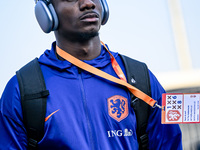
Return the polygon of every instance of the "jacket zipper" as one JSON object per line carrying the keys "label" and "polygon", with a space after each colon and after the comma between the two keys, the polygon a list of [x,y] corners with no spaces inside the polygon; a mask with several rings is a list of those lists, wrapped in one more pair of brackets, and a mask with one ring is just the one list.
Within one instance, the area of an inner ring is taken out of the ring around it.
{"label": "jacket zipper", "polygon": [[92,141],[94,141],[92,133],[91,125],[89,117],[89,113],[88,112],[86,99],[85,92],[83,85],[83,81],[81,73],[82,70],[79,68],[78,69],[79,78],[81,91],[83,102],[84,108],[86,116],[87,126],[88,124],[89,135],[89,139],[91,144],[92,150],[95,150],[94,142]]}

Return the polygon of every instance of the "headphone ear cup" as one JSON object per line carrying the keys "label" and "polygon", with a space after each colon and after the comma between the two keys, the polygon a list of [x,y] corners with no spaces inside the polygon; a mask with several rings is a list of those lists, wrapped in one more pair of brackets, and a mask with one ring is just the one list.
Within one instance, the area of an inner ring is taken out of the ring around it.
{"label": "headphone ear cup", "polygon": [[53,24],[54,22],[52,30],[53,31],[57,30],[59,22],[58,19],[56,12],[52,4],[50,3],[48,6],[53,18]]}
{"label": "headphone ear cup", "polygon": [[100,0],[100,1],[102,5],[102,23],[101,24],[103,25],[107,23],[109,16],[109,8],[106,0]]}
{"label": "headphone ear cup", "polygon": [[46,33],[48,33],[52,31],[52,30],[56,30],[58,26],[58,19],[55,11],[51,3],[50,5],[49,3],[48,7],[45,2],[41,1],[38,1],[35,7],[35,15],[38,22],[42,30]]}

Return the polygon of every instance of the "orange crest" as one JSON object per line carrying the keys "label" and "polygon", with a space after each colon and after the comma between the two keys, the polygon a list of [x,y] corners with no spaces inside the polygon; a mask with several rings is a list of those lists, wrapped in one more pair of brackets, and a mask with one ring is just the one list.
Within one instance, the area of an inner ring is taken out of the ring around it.
{"label": "orange crest", "polygon": [[108,97],[107,103],[108,101],[108,110],[110,117],[111,117],[119,122],[127,117],[129,113],[128,108],[128,102],[126,98],[119,95],[114,95],[116,96],[113,96],[109,98]]}

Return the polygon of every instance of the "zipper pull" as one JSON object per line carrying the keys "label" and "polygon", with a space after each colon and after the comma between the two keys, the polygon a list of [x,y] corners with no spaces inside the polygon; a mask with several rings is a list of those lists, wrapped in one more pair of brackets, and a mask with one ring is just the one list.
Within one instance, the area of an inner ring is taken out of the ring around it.
{"label": "zipper pull", "polygon": [[81,68],[78,68],[78,74],[81,74],[82,70]]}

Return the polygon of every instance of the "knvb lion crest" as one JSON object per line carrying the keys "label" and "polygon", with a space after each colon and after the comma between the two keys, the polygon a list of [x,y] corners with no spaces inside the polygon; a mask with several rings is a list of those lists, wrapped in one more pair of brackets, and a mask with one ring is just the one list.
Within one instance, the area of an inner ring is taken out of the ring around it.
{"label": "knvb lion crest", "polygon": [[111,117],[119,122],[127,117],[129,112],[128,109],[128,103],[126,98],[119,95],[114,95],[116,96],[113,96],[109,98],[108,97],[107,103],[108,101],[108,110],[110,117]]}
{"label": "knvb lion crest", "polygon": [[181,115],[179,111],[177,110],[169,110],[167,114],[167,119],[170,121],[178,121],[180,119]]}

